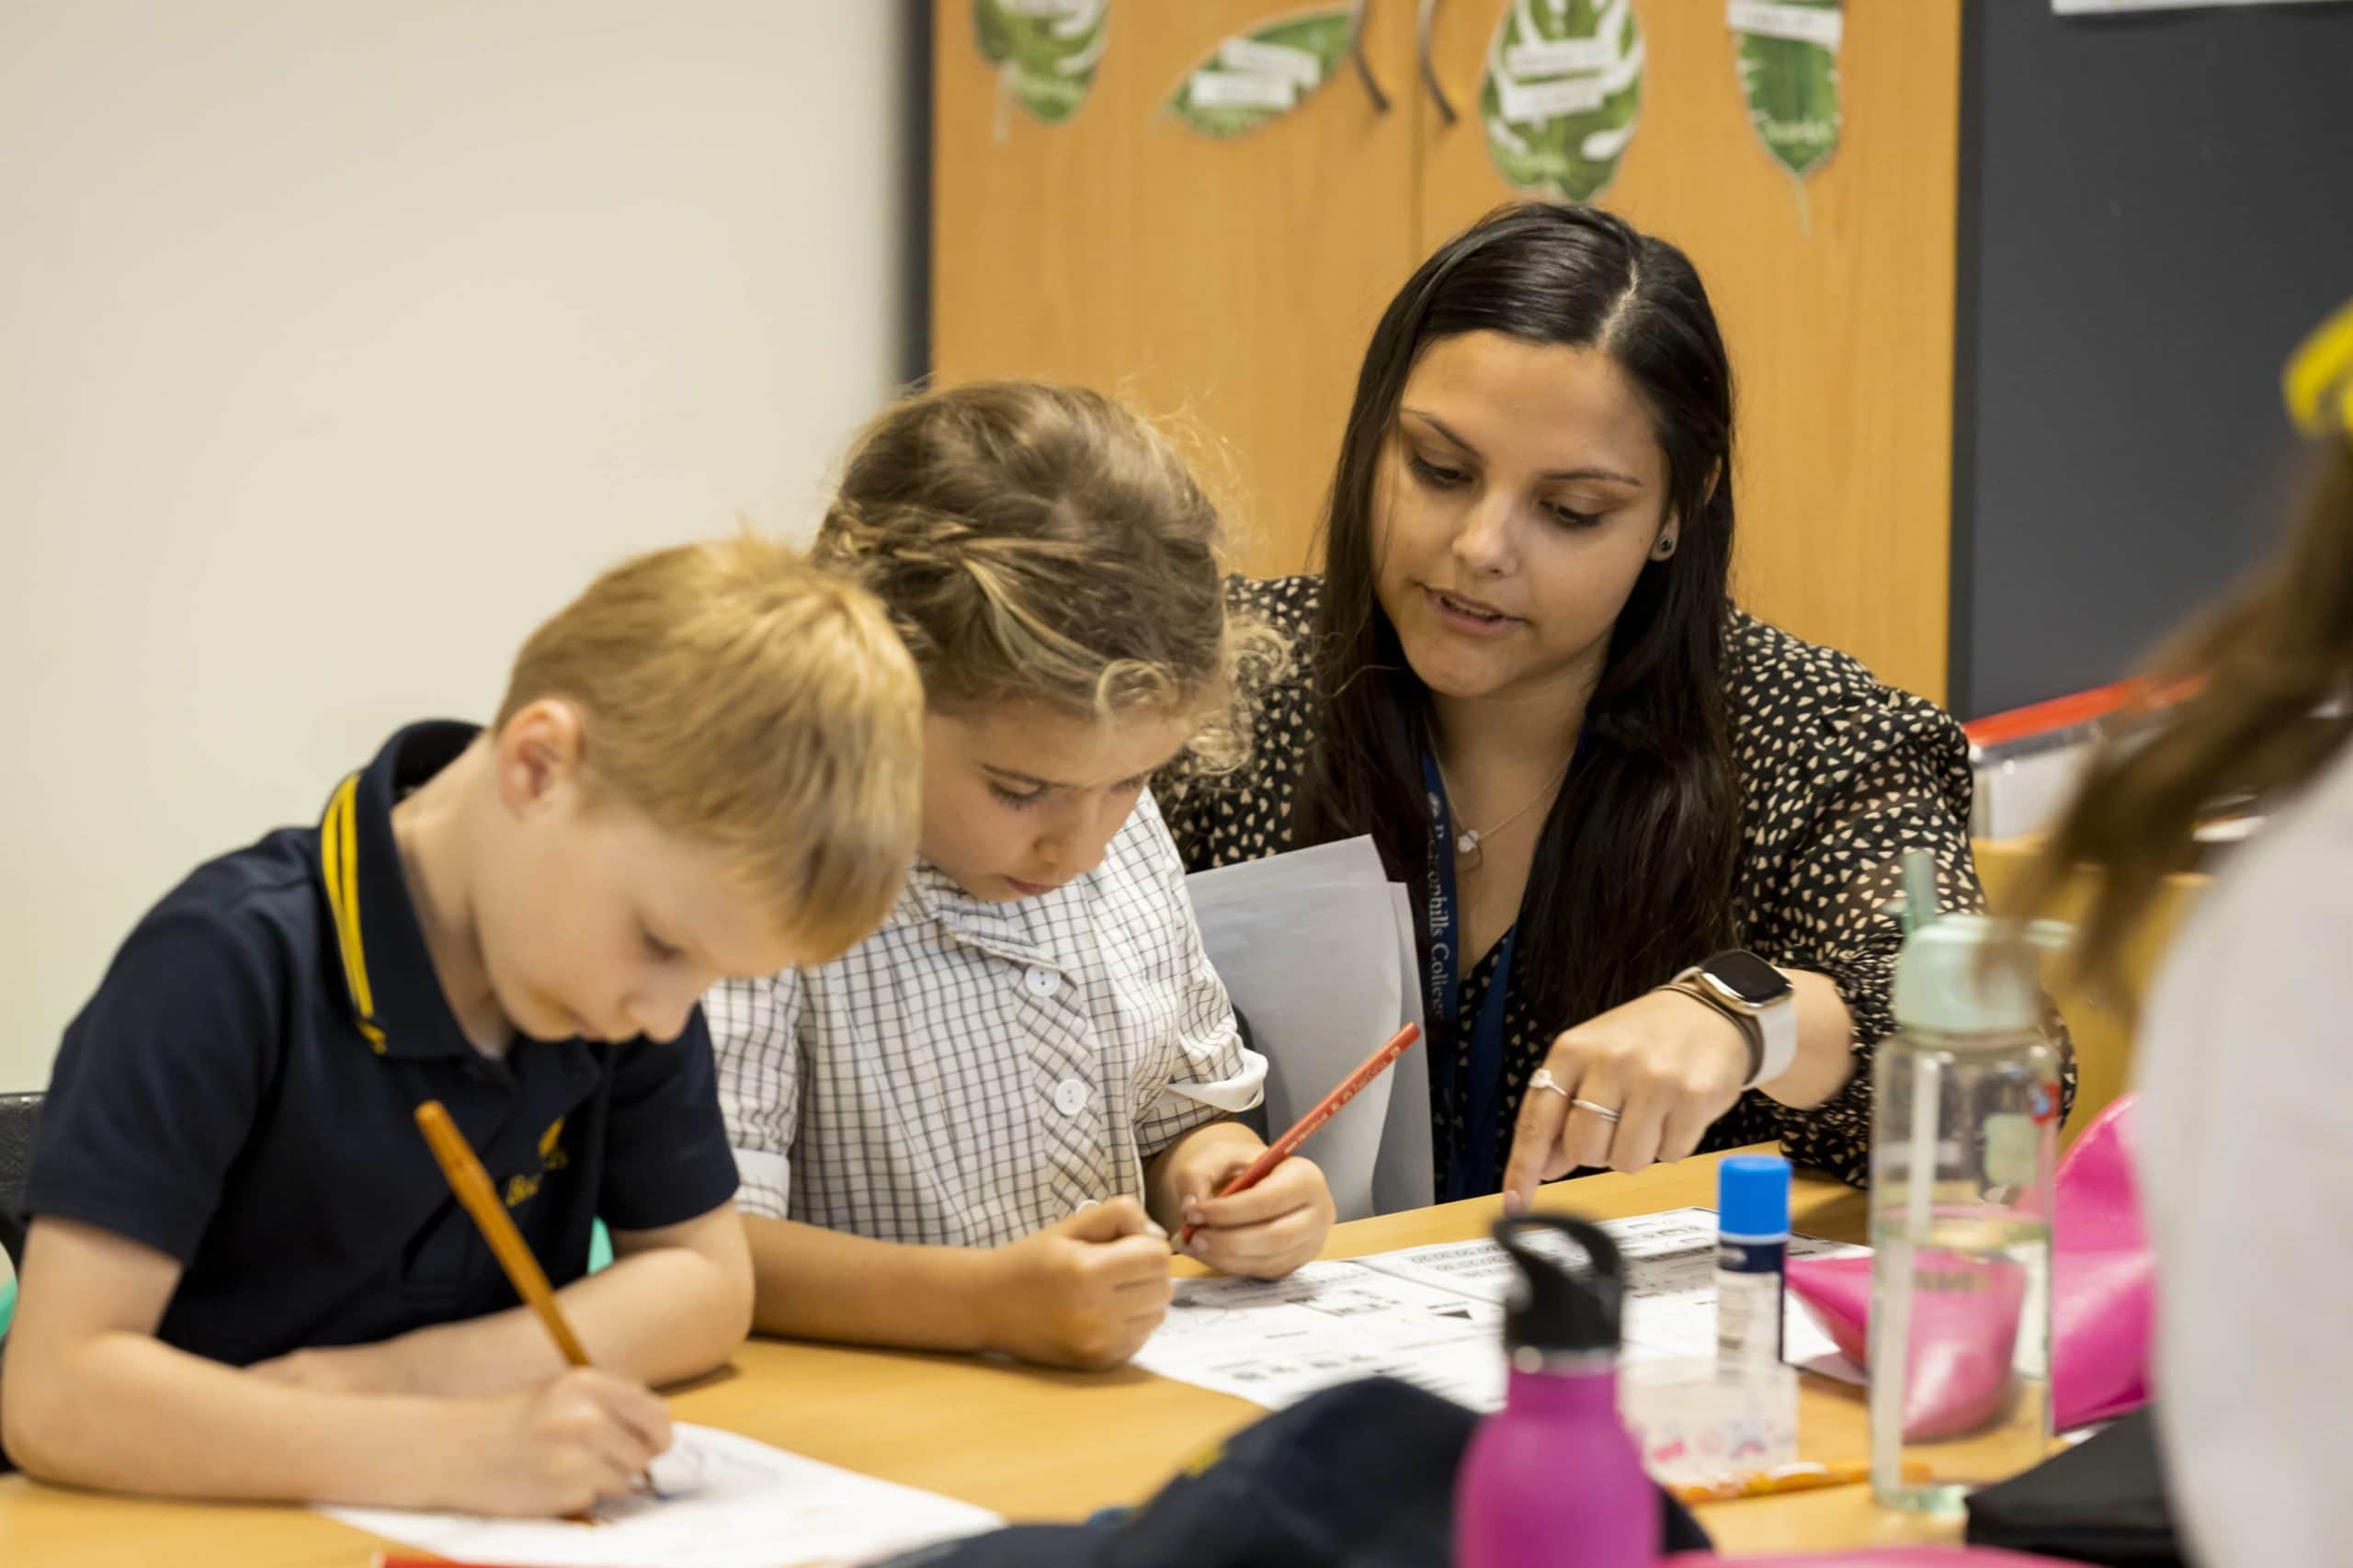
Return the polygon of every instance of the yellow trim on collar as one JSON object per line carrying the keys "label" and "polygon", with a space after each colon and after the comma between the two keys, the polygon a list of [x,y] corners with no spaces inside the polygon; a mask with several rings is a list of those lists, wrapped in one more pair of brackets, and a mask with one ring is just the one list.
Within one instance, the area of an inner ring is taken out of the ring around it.
{"label": "yellow trim on collar", "polygon": [[334,792],[321,825],[320,843],[322,870],[348,989],[358,1014],[357,1025],[377,1055],[386,1053],[385,1034],[375,1018],[362,942],[358,908],[356,795],[359,774],[347,776]]}
{"label": "yellow trim on collar", "polygon": [[2353,302],[2347,302],[2312,331],[2291,355],[2283,372],[2282,384],[2284,403],[2300,430],[2310,436],[2353,435]]}

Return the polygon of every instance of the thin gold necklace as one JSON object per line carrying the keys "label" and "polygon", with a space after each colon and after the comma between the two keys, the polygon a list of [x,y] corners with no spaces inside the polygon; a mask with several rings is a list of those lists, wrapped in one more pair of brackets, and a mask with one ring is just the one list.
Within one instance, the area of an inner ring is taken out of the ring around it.
{"label": "thin gold necklace", "polygon": [[[1463,826],[1455,840],[1459,869],[1474,871],[1483,861],[1483,841],[1514,824],[1532,810],[1563,780],[1574,760],[1574,755],[1526,803],[1505,818],[1483,830]],[[1450,800],[1454,792],[1441,765],[1437,763],[1433,749],[1433,765],[1437,767],[1440,781]]]}

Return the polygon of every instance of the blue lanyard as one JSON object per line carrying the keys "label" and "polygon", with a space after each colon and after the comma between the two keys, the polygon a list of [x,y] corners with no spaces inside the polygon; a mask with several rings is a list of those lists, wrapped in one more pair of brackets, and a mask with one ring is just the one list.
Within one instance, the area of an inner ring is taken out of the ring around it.
{"label": "blue lanyard", "polygon": [[[1446,1138],[1448,1155],[1441,1202],[1476,1196],[1490,1190],[1495,1163],[1505,1054],[1504,1036],[1517,923],[1500,939],[1494,972],[1468,1043],[1468,1082],[1461,1139]],[[1423,770],[1432,824],[1429,893],[1427,910],[1431,939],[1425,974],[1427,1013],[1453,1037],[1460,997],[1461,945],[1450,810],[1434,756],[1424,755]],[[1441,1115],[1450,1117],[1453,1073],[1435,1051],[1430,1059],[1441,1091],[1438,1096]]]}

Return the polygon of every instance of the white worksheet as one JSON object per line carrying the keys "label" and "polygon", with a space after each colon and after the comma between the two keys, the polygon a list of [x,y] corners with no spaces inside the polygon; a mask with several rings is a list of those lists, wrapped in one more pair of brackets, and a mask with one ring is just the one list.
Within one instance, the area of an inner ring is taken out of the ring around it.
{"label": "white worksheet", "polygon": [[1385,1275],[1359,1261],[1312,1262],[1283,1280],[1268,1282],[1228,1278],[1179,1280],[1167,1316],[1134,1362],[1161,1375],[1224,1392],[1271,1408],[1284,1407],[1323,1388],[1367,1377],[1390,1375],[1468,1404],[1500,1392],[1499,1305],[1447,1289]]}
{"label": "white worksheet", "polygon": [[818,1462],[740,1435],[690,1424],[676,1424],[672,1449],[654,1462],[654,1480],[660,1497],[634,1497],[604,1505],[586,1521],[509,1519],[395,1510],[332,1507],[322,1511],[361,1529],[452,1558],[537,1568],[832,1568],[996,1527],[1002,1519],[979,1507]]}
{"label": "white worksheet", "polygon": [[[1500,1407],[1506,1381],[1500,1330],[1503,1303],[1518,1271],[1496,1244],[1484,1239],[1429,1245],[1349,1260],[1310,1264],[1287,1279],[1270,1283],[1226,1278],[1181,1280],[1166,1320],[1134,1360],[1143,1369],[1279,1409],[1340,1382],[1375,1375],[1392,1376],[1483,1411]],[[1623,1359],[1709,1358],[1716,1354],[1713,1273],[1717,1241],[1714,1211],[1692,1208],[1602,1223],[1626,1258],[1629,1286],[1623,1322]],[[1792,1364],[1841,1376],[1846,1364],[1819,1328],[1793,1300],[1785,1323],[1785,1356]],[[1799,1235],[1790,1243],[1790,1256],[1844,1256],[1865,1249]]]}

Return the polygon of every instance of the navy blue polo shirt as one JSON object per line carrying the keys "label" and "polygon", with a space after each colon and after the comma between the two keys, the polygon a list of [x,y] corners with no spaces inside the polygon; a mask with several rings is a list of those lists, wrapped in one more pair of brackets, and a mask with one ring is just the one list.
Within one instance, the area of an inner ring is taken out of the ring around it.
{"label": "navy blue polo shirt", "polygon": [[302,1347],[362,1344],[514,1306],[516,1294],[448,1185],[412,1117],[422,1101],[440,1099],[472,1144],[549,1276],[559,1287],[585,1273],[594,1216],[624,1232],[665,1226],[703,1215],[732,1198],[737,1180],[717,1103],[710,1040],[699,1007],[675,1043],[516,1040],[504,1061],[484,1056],[466,1040],[438,985],[403,875],[388,814],[394,801],[457,757],[478,731],[437,722],[405,728],[338,791],[322,827],[286,829],[199,868],[141,921],[63,1039],[22,1207],[29,1215],[79,1221],[159,1248],[186,1266],[158,1330],[166,1344],[238,1366]]}

